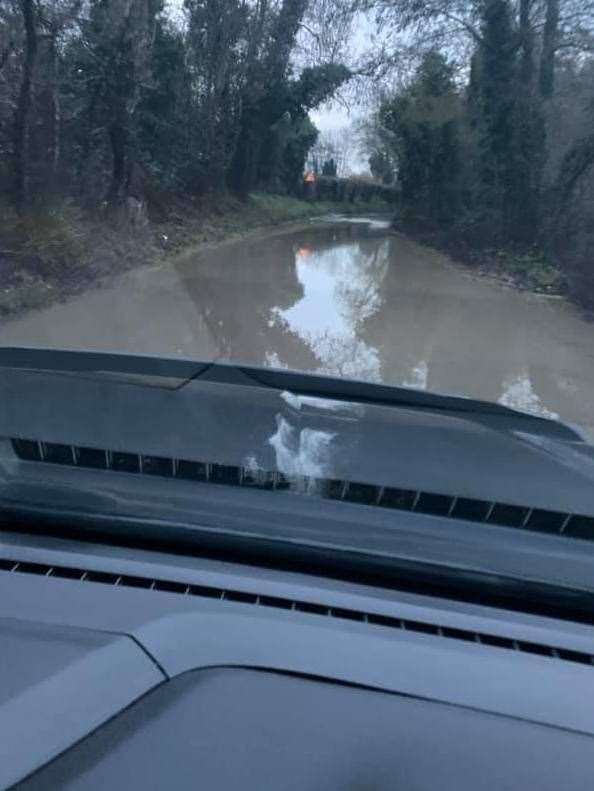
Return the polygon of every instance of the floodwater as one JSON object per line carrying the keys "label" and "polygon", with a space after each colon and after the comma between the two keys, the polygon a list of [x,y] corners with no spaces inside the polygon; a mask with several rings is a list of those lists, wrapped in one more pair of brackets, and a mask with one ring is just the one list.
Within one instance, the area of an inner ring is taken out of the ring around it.
{"label": "floodwater", "polygon": [[178,258],[175,262],[128,273],[108,285],[0,325],[0,344],[111,350],[221,360],[305,370],[486,399],[581,426],[590,437],[594,437],[594,326],[565,301],[519,292],[474,275],[439,254],[390,231],[386,221],[336,218],[304,228],[222,245]]}

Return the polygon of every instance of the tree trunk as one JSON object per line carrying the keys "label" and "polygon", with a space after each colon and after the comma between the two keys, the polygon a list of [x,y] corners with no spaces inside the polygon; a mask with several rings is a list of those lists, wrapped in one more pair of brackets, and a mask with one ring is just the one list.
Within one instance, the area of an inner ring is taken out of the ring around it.
{"label": "tree trunk", "polygon": [[558,174],[553,187],[554,209],[556,213],[563,213],[570,202],[578,184],[594,166],[594,133],[574,143],[564,157],[561,163]]}
{"label": "tree trunk", "polygon": [[111,124],[109,130],[109,136],[112,152],[112,177],[110,186],[106,200],[110,205],[115,206],[123,203],[126,196],[126,188],[127,140],[127,133],[125,125],[120,119],[116,119]]}
{"label": "tree trunk", "polygon": [[531,86],[534,73],[534,34],[530,19],[530,8],[532,4],[532,0],[520,0],[519,11],[519,26],[521,50],[520,67],[520,80],[526,86]]}
{"label": "tree trunk", "polygon": [[282,4],[279,9],[271,31],[271,40],[267,60],[267,73],[271,75],[273,79],[283,79],[290,61],[290,57],[299,28],[308,4],[307,0],[282,0]]}
{"label": "tree trunk", "polygon": [[530,16],[533,0],[520,0],[519,17],[520,55],[518,78],[518,87],[515,99],[514,116],[515,144],[513,150],[514,157],[510,177],[511,190],[508,201],[510,227],[508,233],[518,244],[529,245],[533,243],[539,224],[541,181],[544,162],[545,132],[540,96],[535,89],[535,81],[534,30]]}
{"label": "tree trunk", "polygon": [[548,98],[553,95],[554,85],[554,75],[555,57],[558,41],[559,9],[559,0],[547,0],[545,23],[543,31],[542,47],[540,63],[539,83],[540,93],[543,98]]}
{"label": "tree trunk", "polygon": [[56,31],[52,30],[46,35],[39,37],[36,73],[36,89],[33,93],[37,122],[30,135],[31,161],[36,177],[36,191],[52,194],[56,188],[56,176],[59,152],[59,103],[57,85],[57,70]]}
{"label": "tree trunk", "polygon": [[14,178],[13,195],[16,208],[19,213],[23,211],[28,199],[28,187],[27,183],[28,169],[28,140],[32,87],[32,77],[35,65],[37,50],[37,36],[34,5],[34,0],[21,0],[21,8],[23,16],[25,35],[25,55],[20,89],[15,112],[14,123],[13,155],[14,161]]}
{"label": "tree trunk", "polygon": [[236,145],[227,177],[228,186],[245,198],[251,189],[254,171],[253,143],[251,125],[257,105],[265,89],[261,82],[261,71],[258,62],[269,7],[268,0],[258,0],[254,16],[254,28],[248,31],[249,38],[244,75],[243,95],[241,102],[241,114]]}
{"label": "tree trunk", "polygon": [[3,69],[9,58],[13,50],[14,46],[11,41],[4,50],[0,56],[0,71]]}

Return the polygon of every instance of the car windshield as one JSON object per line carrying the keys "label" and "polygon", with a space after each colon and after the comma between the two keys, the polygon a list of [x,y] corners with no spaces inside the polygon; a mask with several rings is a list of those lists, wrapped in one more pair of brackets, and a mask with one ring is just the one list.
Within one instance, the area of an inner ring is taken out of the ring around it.
{"label": "car windshield", "polygon": [[293,370],[484,400],[577,427],[588,440],[594,439],[594,156],[594,4],[587,0],[30,0],[3,0],[0,9],[0,346],[119,352]]}

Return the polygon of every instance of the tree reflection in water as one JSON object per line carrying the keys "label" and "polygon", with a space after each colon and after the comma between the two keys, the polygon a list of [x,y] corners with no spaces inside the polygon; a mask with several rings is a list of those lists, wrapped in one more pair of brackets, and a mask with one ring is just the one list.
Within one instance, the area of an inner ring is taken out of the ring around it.
{"label": "tree reflection in water", "polygon": [[378,244],[377,239],[362,239],[345,244],[340,244],[324,248],[303,246],[295,253],[295,268],[297,279],[303,288],[303,296],[289,308],[274,307],[271,312],[273,326],[282,327],[285,332],[293,333],[303,340],[312,351],[318,361],[318,370],[324,373],[376,381],[381,380],[381,366],[378,350],[361,339],[362,328],[366,320],[380,309],[382,303],[381,286],[387,272],[389,244],[387,239]]}

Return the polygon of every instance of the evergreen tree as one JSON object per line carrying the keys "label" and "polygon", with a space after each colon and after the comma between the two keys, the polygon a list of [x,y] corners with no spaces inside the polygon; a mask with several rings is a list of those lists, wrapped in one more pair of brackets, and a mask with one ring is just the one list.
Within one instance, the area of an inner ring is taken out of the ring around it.
{"label": "evergreen tree", "polygon": [[514,125],[514,105],[517,70],[517,48],[508,0],[483,0],[481,19],[481,40],[478,51],[479,71],[478,103],[479,111],[478,131],[481,161],[482,201],[489,212],[494,227],[500,229],[504,217],[509,207],[509,199],[513,199],[515,130]]}
{"label": "evergreen tree", "polygon": [[431,51],[424,58],[410,87],[382,104],[379,115],[382,126],[391,133],[393,154],[398,164],[398,175],[404,207],[409,212],[438,222],[447,221],[455,217],[459,204],[459,178],[460,172],[458,126],[460,103],[453,79],[453,69],[439,52]]}
{"label": "evergreen tree", "polygon": [[331,156],[331,158],[327,160],[323,163],[322,170],[322,175],[329,177],[337,177],[337,168],[335,160]]}

